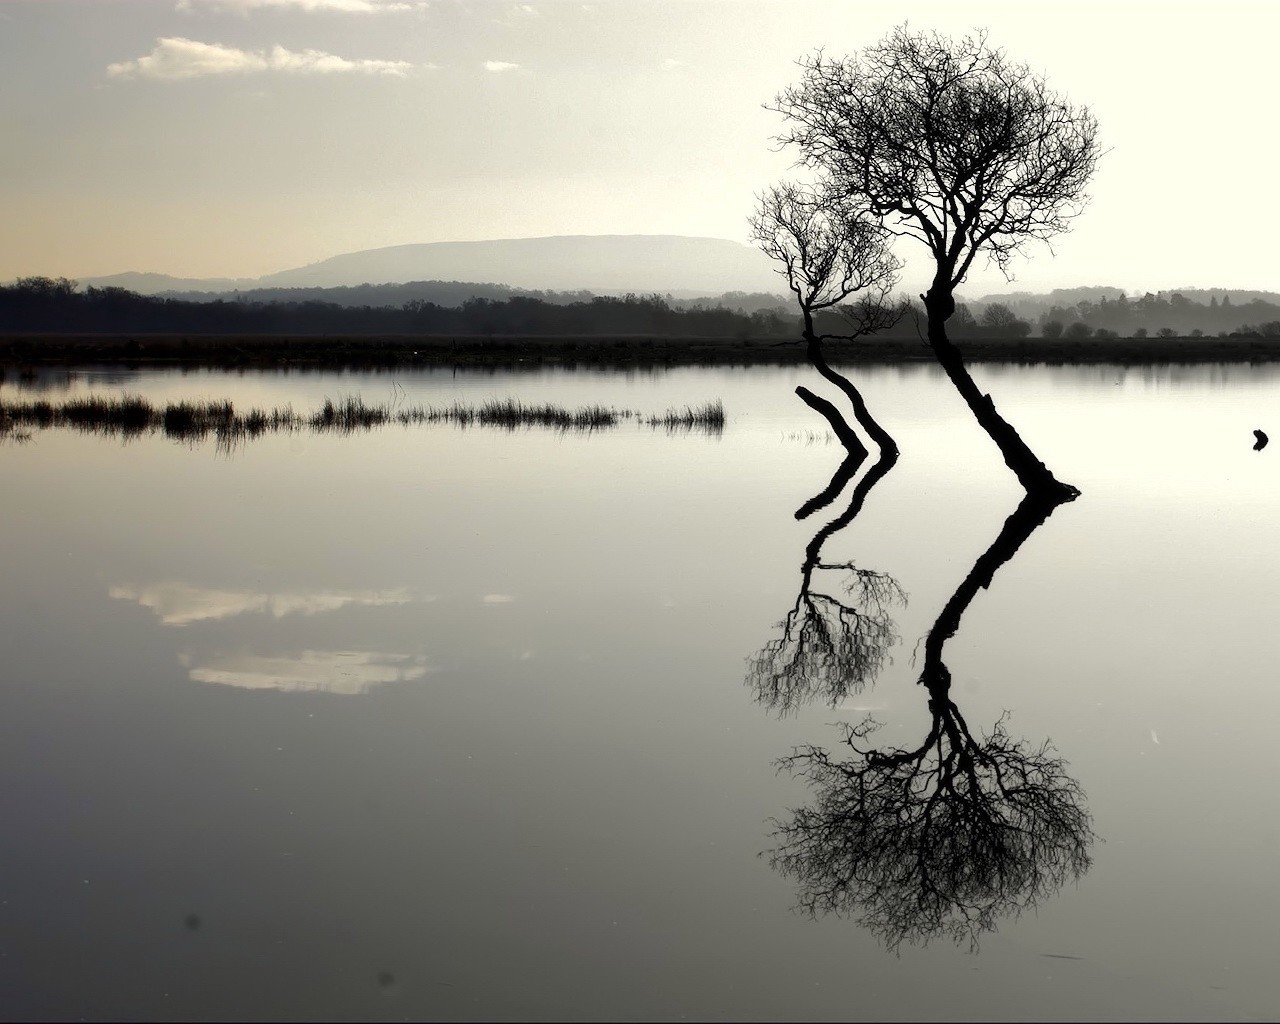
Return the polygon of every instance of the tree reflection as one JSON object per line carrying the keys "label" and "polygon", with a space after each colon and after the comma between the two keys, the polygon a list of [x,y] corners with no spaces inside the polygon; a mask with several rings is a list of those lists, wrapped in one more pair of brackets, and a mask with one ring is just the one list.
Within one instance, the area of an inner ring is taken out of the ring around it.
{"label": "tree reflection", "polygon": [[799,885],[799,905],[813,914],[832,913],[855,915],[891,949],[944,936],[973,945],[1002,918],[1034,906],[1089,869],[1093,831],[1081,788],[1047,741],[1036,746],[1008,735],[1003,716],[985,735],[975,736],[950,694],[951,675],[941,656],[975,594],[1064,500],[1058,497],[1028,495],[1006,522],[995,542],[979,557],[928,633],[920,682],[927,690],[931,724],[925,739],[913,749],[874,747],[869,740],[878,724],[872,719],[844,727],[844,743],[853,754],[834,755],[818,745],[799,747],[780,764],[812,785],[815,800],[777,825],[770,864]]}
{"label": "tree reflection", "polygon": [[[848,695],[859,693],[876,677],[886,661],[888,650],[898,639],[888,609],[906,601],[905,593],[892,575],[859,568],[852,562],[823,562],[820,554],[828,538],[851,523],[860,512],[869,493],[892,468],[899,456],[896,447],[881,450],[881,456],[855,484],[848,508],[816,533],[806,548],[801,571],[801,586],[795,602],[780,625],[781,633],[750,660],[746,681],[759,703],[780,714],[789,714],[810,701],[821,699],[833,707]],[[833,501],[854,475],[862,458],[853,452],[837,470],[827,488],[795,513],[800,520]],[[817,572],[819,580],[830,580],[834,574],[843,574],[837,588],[814,580]]]}

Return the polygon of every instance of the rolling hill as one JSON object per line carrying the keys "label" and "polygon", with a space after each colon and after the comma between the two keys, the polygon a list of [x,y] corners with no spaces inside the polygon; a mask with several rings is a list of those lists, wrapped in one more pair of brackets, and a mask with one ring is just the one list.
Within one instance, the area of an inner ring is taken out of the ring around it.
{"label": "rolling hill", "polygon": [[423,243],[372,249],[335,256],[320,262],[251,279],[188,279],[152,273],[129,273],[80,279],[82,284],[101,287],[113,285],[148,294],[176,291],[228,292],[235,289],[351,286],[416,281],[466,281],[508,285],[516,288],[567,291],[586,290],[601,294],[633,292],[683,296],[720,294],[728,291],[777,292],[786,290],[768,259],[752,247],[726,239],[663,235],[578,235],[479,241]]}

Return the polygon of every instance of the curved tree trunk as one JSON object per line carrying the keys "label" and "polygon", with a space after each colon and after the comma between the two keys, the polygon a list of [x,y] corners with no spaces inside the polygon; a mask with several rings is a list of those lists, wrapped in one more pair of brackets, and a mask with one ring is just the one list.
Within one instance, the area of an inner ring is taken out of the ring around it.
{"label": "curved tree trunk", "polygon": [[928,341],[938,361],[980,424],[999,448],[1006,464],[1014,473],[1027,492],[1075,497],[1080,492],[1070,485],[1060,482],[1027,445],[1012,425],[999,414],[990,396],[981,392],[966,368],[960,350],[947,338],[945,322],[955,310],[954,296],[948,291],[943,291],[936,285],[923,297],[928,317]]}
{"label": "curved tree trunk", "polygon": [[856,420],[884,453],[896,456],[900,453],[895,441],[872,416],[859,390],[848,378],[834,370],[825,359],[820,342],[810,330],[806,330],[806,337],[808,358],[821,375],[840,389],[849,398]]}
{"label": "curved tree trunk", "polygon": [[826,418],[836,436],[849,452],[851,458],[860,464],[869,454],[867,449],[848,425],[834,405],[802,386],[797,386],[795,392],[806,404]]}

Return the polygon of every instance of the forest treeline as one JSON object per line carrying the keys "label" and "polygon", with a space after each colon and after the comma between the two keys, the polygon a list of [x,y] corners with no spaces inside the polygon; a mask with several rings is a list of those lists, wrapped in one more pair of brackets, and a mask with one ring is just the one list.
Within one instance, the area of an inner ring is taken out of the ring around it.
{"label": "forest treeline", "polygon": [[1095,300],[1086,299],[1073,304],[1052,305],[1038,317],[1039,334],[1046,337],[1099,336],[1133,337],[1154,336],[1280,336],[1280,304],[1259,298],[1233,303],[1229,294],[1208,294],[1208,302],[1198,301],[1178,291],[1145,294],[1131,299],[1123,293],[1112,299],[1102,296]]}
{"label": "forest treeline", "polygon": [[[410,302],[424,302],[446,307],[457,307],[475,298],[503,301],[519,297],[536,299],[555,305],[588,302],[598,294],[588,290],[562,291],[520,288],[503,284],[459,281],[421,280],[405,282],[323,287],[261,287],[236,291],[156,290],[121,286],[140,293],[197,302],[230,301],[253,304],[323,302],[342,306],[401,307]],[[732,291],[709,297],[683,298],[664,295],[665,300],[675,309],[722,308],[749,313],[762,309],[780,309],[788,304],[782,295],[760,292]],[[97,282],[97,287],[107,287],[106,282]]]}
{"label": "forest treeline", "polygon": [[[342,294],[343,302],[324,299],[192,298],[142,295],[119,287],[84,288],[65,278],[27,277],[0,289],[0,333],[157,333],[291,335],[629,336],[793,339],[801,330],[800,318],[792,308],[766,305],[772,296],[731,292],[712,300],[679,300],[659,295],[596,296],[586,292],[486,297],[451,295],[457,305],[414,298],[398,303],[353,305],[353,294]],[[1174,291],[1129,299],[1122,293],[1060,305],[1025,299],[958,304],[947,331],[958,338],[1020,339],[1038,335],[1054,340],[1117,337],[1280,337],[1280,304],[1259,298],[1233,303],[1227,294],[1201,302]],[[924,311],[915,300],[897,324],[882,333],[887,338],[919,337]],[[837,336],[849,332],[840,315],[827,311],[815,317],[818,332]],[[386,298],[405,285],[369,285],[339,291]],[[324,296],[336,289],[307,289]]]}
{"label": "forest treeline", "polygon": [[32,277],[0,289],[0,332],[113,333],[185,333],[277,335],[509,335],[542,336],[639,335],[703,337],[792,337],[798,332],[797,316],[781,309],[746,311],[693,305],[681,309],[663,296],[591,297],[565,303],[525,296],[500,299],[472,297],[453,307],[416,299],[397,305],[346,305],[321,301],[205,301],[142,295],[117,287],[78,289],[74,280]]}

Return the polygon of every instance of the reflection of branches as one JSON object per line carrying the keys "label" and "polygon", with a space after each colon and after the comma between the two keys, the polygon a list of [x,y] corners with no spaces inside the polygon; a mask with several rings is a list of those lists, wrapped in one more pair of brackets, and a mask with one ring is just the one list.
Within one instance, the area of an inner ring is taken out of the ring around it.
{"label": "reflection of branches", "polygon": [[799,884],[799,905],[811,913],[854,913],[892,949],[905,941],[922,944],[941,935],[976,946],[980,934],[993,929],[1000,918],[1034,906],[1088,869],[1093,835],[1083,793],[1047,742],[1036,748],[1008,736],[1001,719],[985,737],[974,738],[954,702],[931,699],[932,727],[924,742],[914,750],[860,748],[876,724],[871,720],[844,729],[854,758],[840,761],[818,746],[801,747],[780,763],[812,785],[816,799],[777,827],[771,865]]}
{"label": "reflection of branches", "polygon": [[[848,525],[861,510],[870,491],[897,462],[896,448],[882,456],[855,485],[848,509],[817,532],[806,548],[798,597],[780,626],[782,632],[751,659],[746,679],[759,703],[784,715],[819,697],[833,706],[850,694],[860,692],[876,677],[886,661],[889,648],[898,640],[888,607],[905,601],[905,594],[895,579],[887,574],[857,568],[852,562],[822,563],[820,550],[831,535]],[[827,489],[795,514],[801,519],[834,498],[833,488],[842,487],[858,466],[854,455],[839,468]],[[839,595],[814,585],[815,571],[846,573]]]}
{"label": "reflection of branches", "polygon": [[878,674],[886,660],[888,648],[898,640],[885,606],[904,599],[900,586],[887,574],[857,569],[851,563],[838,566],[814,566],[823,569],[845,568],[849,572],[841,598],[804,586],[781,626],[781,635],[763,648],[751,661],[747,676],[757,701],[783,715],[820,696],[833,706],[848,695],[862,691]]}
{"label": "reflection of branches", "polygon": [[915,749],[874,748],[865,742],[878,725],[871,718],[845,729],[845,742],[854,755],[844,760],[815,745],[798,748],[780,765],[811,783],[815,801],[777,824],[771,865],[799,884],[799,905],[811,913],[854,913],[891,948],[944,936],[973,945],[1003,917],[1034,906],[1088,869],[1093,833],[1082,790],[1046,741],[1036,748],[1007,735],[1002,717],[985,736],[975,737],[950,695],[951,675],[940,659],[944,643],[953,635],[969,602],[1060,502],[1028,495],[962,583],[929,633],[921,681],[928,689],[931,729]]}

